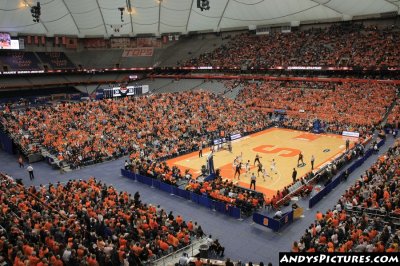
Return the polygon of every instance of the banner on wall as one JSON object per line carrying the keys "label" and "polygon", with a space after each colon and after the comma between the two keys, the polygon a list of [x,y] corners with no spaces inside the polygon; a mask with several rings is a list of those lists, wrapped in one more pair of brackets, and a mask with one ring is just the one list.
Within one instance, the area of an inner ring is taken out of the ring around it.
{"label": "banner on wall", "polygon": [[153,37],[150,37],[146,38],[138,38],[136,39],[137,45],[137,47],[151,47],[160,48],[161,46],[161,40]]}
{"label": "banner on wall", "polygon": [[78,41],[77,38],[67,38],[66,41],[66,48],[69,49],[77,49],[78,45]]}
{"label": "banner on wall", "polygon": [[114,38],[110,40],[110,44],[111,48],[120,49],[127,48],[131,47],[131,42],[130,38]]}
{"label": "banner on wall", "polygon": [[107,46],[108,40],[106,40],[103,38],[92,38],[88,39],[84,39],[84,47],[87,48],[99,48],[99,49],[103,48],[107,48]]}
{"label": "banner on wall", "polygon": [[343,131],[342,134],[343,136],[352,137],[358,138],[359,136],[359,132]]}
{"label": "banner on wall", "polygon": [[240,139],[242,137],[240,133],[236,133],[238,134],[231,134],[230,137],[231,142],[232,141],[238,139]]}
{"label": "banner on wall", "polygon": [[154,50],[154,48],[150,47],[147,47],[143,48],[134,48],[124,49],[124,51],[122,55],[122,57],[136,57],[149,56],[153,56]]}
{"label": "banner on wall", "polygon": [[214,139],[213,142],[214,145],[219,145],[225,143],[226,143],[226,138],[217,138],[219,139]]}

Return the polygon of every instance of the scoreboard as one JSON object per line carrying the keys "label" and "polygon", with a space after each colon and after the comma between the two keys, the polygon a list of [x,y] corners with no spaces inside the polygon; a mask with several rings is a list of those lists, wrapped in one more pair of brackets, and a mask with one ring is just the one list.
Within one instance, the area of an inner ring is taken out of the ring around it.
{"label": "scoreboard", "polygon": [[103,92],[103,98],[111,98],[122,97],[138,95],[144,94],[149,92],[149,86],[147,85],[138,85],[136,86],[124,86],[109,88],[105,88]]}
{"label": "scoreboard", "polygon": [[0,32],[0,50],[5,49],[15,50],[19,50],[20,49],[19,40],[17,40],[11,39],[11,37],[9,33],[4,33]]}

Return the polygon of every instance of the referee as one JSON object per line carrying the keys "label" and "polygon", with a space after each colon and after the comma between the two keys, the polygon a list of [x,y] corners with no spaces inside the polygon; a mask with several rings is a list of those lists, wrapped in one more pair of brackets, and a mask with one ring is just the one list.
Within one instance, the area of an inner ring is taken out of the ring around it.
{"label": "referee", "polygon": [[200,142],[199,147],[199,158],[202,157],[203,157],[203,146],[202,142]]}
{"label": "referee", "polygon": [[254,190],[256,190],[256,177],[254,173],[252,173],[250,187],[251,190],[252,186],[254,186]]}
{"label": "referee", "polygon": [[297,173],[296,169],[294,168],[293,167],[292,177],[293,183],[296,183]]}

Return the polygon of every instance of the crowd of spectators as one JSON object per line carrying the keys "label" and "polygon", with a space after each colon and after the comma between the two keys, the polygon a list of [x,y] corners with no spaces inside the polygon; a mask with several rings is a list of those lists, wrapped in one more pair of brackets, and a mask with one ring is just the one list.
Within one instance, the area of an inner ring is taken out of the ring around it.
{"label": "crowd of spectators", "polygon": [[[139,97],[76,103],[62,103],[51,106],[43,106],[35,108],[15,109],[6,108],[0,112],[1,124],[23,149],[32,149],[36,143],[45,147],[61,161],[66,161],[73,168],[102,161],[111,158],[116,158],[129,153],[132,158],[157,159],[175,156],[198,149],[200,143],[207,145],[222,132],[240,132],[244,134],[263,129],[270,125],[271,121],[265,114],[270,113],[277,109],[284,109],[288,118],[282,122],[281,126],[304,130],[312,130],[312,121],[317,118],[322,120],[324,129],[329,132],[340,133],[344,130],[360,132],[364,136],[379,123],[396,96],[394,85],[375,83],[344,83],[285,81],[269,81],[271,82],[246,83],[244,88],[239,94],[236,101],[203,91],[161,94]],[[396,115],[391,115],[389,121],[396,120]],[[233,88],[238,84],[232,83]]]}
{"label": "crowd of spectators", "polygon": [[[64,103],[51,106],[14,110],[7,107],[1,114],[2,122],[9,132],[20,137],[21,146],[30,145],[34,139],[58,156],[60,160],[65,160],[74,168],[85,164],[100,162],[105,159],[118,157],[129,153],[131,170],[176,186],[189,181],[187,189],[223,202],[249,208],[258,206],[261,202],[250,194],[237,192],[241,189],[231,183],[216,181],[209,183],[196,182],[187,171],[183,173],[176,167],[170,168],[162,159],[198,149],[199,145],[207,145],[222,131],[247,133],[265,128],[271,124],[271,119],[267,115],[277,109],[286,110],[286,119],[280,122],[281,126],[308,131],[312,129],[312,121],[316,118],[322,119],[322,127],[329,132],[340,133],[344,130],[360,132],[362,137],[366,137],[382,119],[388,108],[396,97],[396,89],[393,85],[377,83],[343,83],[291,81],[247,82],[236,101],[203,91],[161,94],[131,98],[74,103]],[[302,187],[299,193],[308,194],[309,190],[304,179],[277,192],[276,196],[267,200],[273,206],[287,195]],[[350,153],[344,159],[351,160],[354,156]],[[232,82],[226,85],[238,86]]]}
{"label": "crowd of spectators", "polygon": [[165,161],[161,162],[153,161],[147,161],[143,159],[136,158],[132,158],[132,161],[128,162],[128,167],[125,169],[142,175],[157,179],[163,182],[171,185],[178,186],[179,181],[187,181],[192,178],[192,176],[187,169],[184,174],[178,167],[174,166],[170,167]]}
{"label": "crowd of spectators", "polygon": [[[182,173],[178,167],[169,167],[162,159],[198,149],[200,143],[207,144],[222,131],[229,132],[248,132],[263,129],[272,123],[266,114],[278,109],[286,110],[287,117],[281,122],[281,126],[308,131],[312,129],[312,121],[316,118],[321,118],[325,131],[339,133],[344,130],[360,132],[363,137],[367,136],[383,117],[387,109],[396,97],[396,91],[393,85],[374,83],[338,83],[294,81],[270,81],[268,82],[246,83],[236,101],[224,98],[214,94],[201,91],[192,92],[161,94],[132,98],[74,103],[64,103],[50,106],[20,110],[5,109],[2,113],[2,122],[9,132],[20,135],[21,146],[28,145],[34,138],[58,156],[60,160],[65,160],[74,167],[130,153],[130,166],[132,171],[155,178],[172,185],[178,186],[183,182],[190,182],[187,189],[230,204],[253,207],[258,206],[260,202],[254,203],[254,197],[246,193],[238,193],[239,187],[232,184],[217,181],[210,184],[194,181],[188,171]],[[309,194],[304,179],[279,191],[275,197],[267,200],[274,206],[287,195],[301,187],[300,193]],[[344,159],[352,160],[351,154]],[[231,86],[238,85],[231,82]]]}
{"label": "crowd of spectators", "polygon": [[322,251],[333,252],[337,251],[342,252],[399,252],[400,233],[399,225],[394,222],[393,215],[400,214],[400,200],[399,196],[400,188],[400,142],[398,139],[393,146],[383,155],[362,175],[357,179],[355,184],[348,188],[339,200],[334,208],[329,210],[324,214],[317,212],[315,221],[305,232],[299,242],[295,242],[292,247],[292,251],[297,252],[309,252]]}
{"label": "crowd of spectators", "polygon": [[[340,133],[344,130],[360,132],[363,137],[367,137],[382,118],[395,98],[395,87],[391,85],[373,83],[369,84],[347,83],[343,84],[318,82],[281,81],[274,81],[262,83],[248,83],[238,96],[238,100],[244,103],[246,107],[267,113],[272,112],[276,109],[287,109],[288,118],[283,121],[282,126],[308,131],[312,129],[312,121],[316,118],[323,119],[323,128],[329,132]],[[138,169],[140,174],[152,177],[173,185],[177,185],[177,181],[182,180],[189,182],[186,189],[205,195],[217,200],[231,204],[235,204],[243,207],[243,202],[250,207],[258,208],[259,198],[255,198],[258,203],[253,203],[253,198],[247,196],[242,198],[243,193],[237,193],[240,188],[228,181],[196,182],[188,172],[183,173],[176,167],[171,169],[167,164],[149,160],[141,160],[136,156],[130,156],[134,161],[133,165]],[[284,188],[271,198],[266,199],[267,205],[276,206],[283,203],[285,196],[296,191],[298,195],[308,195],[312,189],[312,185],[307,184],[315,175],[310,172],[306,177]],[[330,166],[324,173],[319,175],[318,180],[327,183],[337,170],[350,161],[362,154],[364,146],[357,144],[362,148],[349,151]],[[222,184],[222,189],[218,187]]]}
{"label": "crowd of spectators", "polygon": [[78,180],[71,180],[64,184],[51,184],[37,188],[33,186],[26,189],[9,178],[2,175],[0,185],[0,259],[4,260],[11,265],[72,265],[87,265],[91,266],[104,265],[140,265],[144,262],[156,259],[182,247],[189,245],[193,240],[203,236],[203,230],[196,222],[186,221],[179,215],[175,216],[172,212],[168,213],[160,207],[142,203],[138,192],[132,197],[126,192],[118,192],[112,186],[108,186],[91,177],[88,181]]}
{"label": "crowd of spectators", "polygon": [[270,81],[250,84],[243,89],[238,96],[238,100],[244,102],[247,107],[255,108],[263,111],[267,113],[273,113],[276,109],[285,110],[288,119],[284,121],[283,126],[307,131],[312,129],[312,121],[317,118],[323,122],[323,128],[328,132],[340,133],[343,131],[356,131],[365,136],[381,121],[390,106],[396,98],[396,85],[377,83],[363,83],[347,82],[343,83],[323,82],[289,81]]}
{"label": "crowd of spectators", "polygon": [[387,119],[387,124],[391,126],[394,129],[399,129],[400,127],[400,100],[397,100],[396,104],[393,108]]}
{"label": "crowd of spectators", "polygon": [[264,202],[263,194],[237,186],[233,181],[227,179],[223,180],[218,171],[216,179],[208,181],[199,180],[193,177],[188,169],[183,173],[178,167],[174,166],[170,167],[166,162],[148,161],[141,159],[133,158],[131,162],[127,162],[127,167],[124,169],[146,176],[157,179],[165,183],[176,186],[183,186],[183,189],[194,192],[199,195],[206,196],[218,201],[231,205],[237,206],[245,213],[263,206]]}
{"label": "crowd of spectators", "polygon": [[398,45],[400,38],[400,30],[396,27],[379,28],[375,26],[367,26],[357,23],[335,24],[326,28],[318,28],[288,33],[271,32],[267,35],[258,36],[251,33],[246,33],[234,37],[228,44],[220,46],[212,52],[203,54],[198,57],[179,63],[183,66],[210,66],[230,69],[245,66],[250,69],[285,67],[292,66],[345,66],[367,68],[373,68],[398,67],[400,60],[400,49]]}
{"label": "crowd of spectators", "polygon": [[[197,149],[200,142],[210,143],[214,136],[218,136],[221,131],[227,132],[234,132],[238,131],[244,134],[266,128],[269,124],[268,119],[256,110],[248,109],[243,105],[233,100],[221,97],[211,93],[197,91],[179,93],[157,94],[147,96],[74,103],[62,103],[54,105],[20,110],[11,110],[7,108],[0,113],[1,122],[10,134],[21,132],[18,142],[25,146],[35,141],[44,146],[62,161],[66,161],[74,168],[83,165],[100,162],[106,159],[119,157],[129,153],[136,158],[154,159],[177,155]],[[23,131],[28,133],[23,135]]]}
{"label": "crowd of spectators", "polygon": [[246,189],[239,187],[231,180],[223,180],[219,175],[215,180],[209,181],[200,182],[193,179],[192,178],[185,188],[185,189],[191,191],[200,195],[204,195],[218,201],[224,202],[228,204],[234,205],[240,208],[245,213],[263,206],[264,200],[262,194]]}

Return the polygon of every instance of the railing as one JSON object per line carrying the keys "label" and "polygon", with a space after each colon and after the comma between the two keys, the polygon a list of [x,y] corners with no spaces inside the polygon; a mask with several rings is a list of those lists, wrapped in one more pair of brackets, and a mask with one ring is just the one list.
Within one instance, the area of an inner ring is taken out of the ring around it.
{"label": "railing", "polygon": [[160,266],[171,265],[175,265],[175,263],[179,261],[179,258],[184,255],[182,254],[185,253],[189,255],[187,256],[195,256],[199,252],[198,250],[200,246],[201,245],[206,243],[206,238],[201,238],[201,239],[187,246],[177,250],[173,252],[150,263],[149,264],[149,265]]}
{"label": "railing", "polygon": [[[12,180],[13,183],[21,189],[25,191],[29,197],[33,198],[35,201],[41,204],[52,212],[56,213],[62,217],[63,219],[67,219],[69,217],[67,217],[51,206],[46,203],[46,202],[39,198],[35,195],[28,191],[24,186],[17,183],[16,182],[15,180]],[[4,178],[8,179],[8,176],[0,172],[0,176]]]}
{"label": "railing", "polygon": [[355,206],[350,208],[345,208],[346,212],[348,212],[359,215],[366,214],[371,217],[379,217],[384,218],[388,220],[390,220],[394,223],[398,225],[400,225],[400,214],[397,214],[392,211],[392,212],[385,211],[378,209],[367,208],[359,206]]}
{"label": "railing", "polygon": [[160,190],[180,197],[189,200],[207,208],[214,210],[229,216],[233,218],[240,219],[241,217],[241,209],[228,203],[215,200],[207,196],[197,194],[191,191],[185,190],[175,186],[168,184],[157,179],[142,175],[134,173],[128,170],[121,169],[121,175],[129,179],[140,182],[152,187]]}

